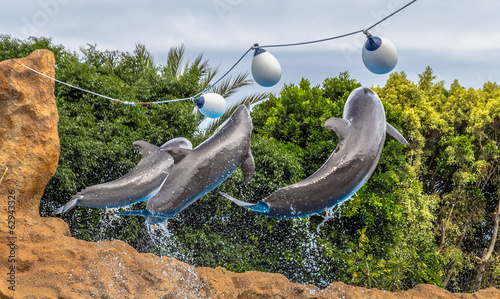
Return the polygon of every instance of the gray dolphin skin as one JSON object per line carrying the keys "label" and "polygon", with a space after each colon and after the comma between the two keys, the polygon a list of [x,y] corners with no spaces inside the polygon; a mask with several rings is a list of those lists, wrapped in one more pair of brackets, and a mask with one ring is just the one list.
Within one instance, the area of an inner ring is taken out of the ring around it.
{"label": "gray dolphin skin", "polygon": [[231,175],[239,166],[243,171],[245,185],[249,183],[253,176],[255,169],[254,159],[250,150],[251,136],[253,126],[250,114],[250,105],[248,100],[244,105],[240,105],[220,129],[212,136],[193,150],[177,147],[167,147],[163,149],[173,157],[174,163],[169,175],[159,191],[148,200],[146,210],[135,211],[117,212],[118,215],[137,215],[146,216],[147,224],[154,224],[162,222],[178,213],[207,193],[215,188]]}
{"label": "gray dolphin skin", "polygon": [[142,158],[135,168],[119,179],[109,182],[88,187],[73,196],[71,200],[65,205],[54,211],[53,215],[67,212],[76,206],[80,206],[96,208],[114,208],[126,206],[141,201],[147,200],[152,196],[157,193],[167,177],[174,164],[174,160],[170,154],[163,149],[167,147],[177,147],[187,149],[191,149],[193,145],[185,138],[179,137],[171,140],[160,147],[150,144],[144,141],[136,141],[132,145],[139,150],[142,155]]}
{"label": "gray dolphin skin", "polygon": [[345,104],[342,119],[334,118],[328,119],[323,126],[334,131],[338,135],[339,141],[336,148],[328,159],[314,174],[302,181],[285,187],[278,190],[261,201],[254,204],[243,202],[223,193],[222,195],[241,206],[265,216],[284,218],[304,217],[323,212],[326,209],[341,203],[352,196],[356,191],[360,189],[373,173],[379,160],[387,133],[403,144],[408,145],[407,141],[396,129],[386,122],[384,108],[377,94],[367,87],[361,87],[352,91]]}

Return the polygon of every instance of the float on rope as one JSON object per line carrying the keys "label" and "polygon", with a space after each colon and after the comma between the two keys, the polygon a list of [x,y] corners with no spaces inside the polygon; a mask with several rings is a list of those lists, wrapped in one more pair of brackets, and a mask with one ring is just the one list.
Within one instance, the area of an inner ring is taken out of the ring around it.
{"label": "float on rope", "polygon": [[201,113],[206,116],[210,118],[218,118],[224,114],[226,110],[226,102],[224,98],[220,95],[215,93],[207,93],[193,100],[196,105]]}
{"label": "float on rope", "polygon": [[367,39],[362,49],[362,59],[364,64],[367,69],[376,74],[385,74],[393,70],[397,63],[398,59],[398,55],[397,50],[393,43],[386,38],[377,36],[373,36],[365,30],[365,32]]}
{"label": "float on rope", "polygon": [[304,45],[328,41],[345,37],[360,33],[365,33],[367,40],[362,49],[362,59],[365,66],[368,70],[376,74],[385,74],[393,70],[397,63],[398,59],[398,55],[396,47],[387,39],[383,37],[372,36],[368,31],[406,8],[418,0],[413,0],[377,22],[368,28],[332,37],[317,40],[287,44],[260,46],[256,43],[249,49],[243,55],[222,77],[209,87],[195,96],[189,98],[170,100],[151,102],[131,102],[119,100],[66,83],[37,71],[13,59],[10,60],[30,70],[54,81],[65,85],[75,89],[127,105],[146,105],[159,104],[190,100],[195,103],[202,114],[210,118],[217,118],[223,115],[226,109],[226,100],[221,96],[214,93],[209,93],[199,96],[213,87],[231,72],[251,50],[255,50],[251,66],[252,75],[256,83],[264,87],[270,87],[275,85],[280,81],[282,74],[282,70],[279,62],[273,55],[262,48],[267,47],[280,47]]}
{"label": "float on rope", "polygon": [[252,48],[256,50],[252,59],[251,68],[252,75],[255,81],[260,85],[264,87],[269,87],[273,86],[277,84],[281,78],[282,74],[282,70],[280,64],[276,58],[271,54],[262,48],[261,49],[257,43]]}

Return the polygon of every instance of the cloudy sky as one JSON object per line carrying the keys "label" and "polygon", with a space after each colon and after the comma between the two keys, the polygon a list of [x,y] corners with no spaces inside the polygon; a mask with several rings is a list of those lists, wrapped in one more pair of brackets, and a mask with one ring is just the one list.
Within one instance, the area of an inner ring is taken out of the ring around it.
{"label": "cloudy sky", "polygon": [[[54,43],[64,45],[67,49],[78,52],[80,47],[89,44],[96,45],[99,50],[116,50],[132,52],[136,43],[145,44],[152,54],[157,64],[164,64],[170,47],[182,44],[186,44],[188,56],[193,59],[202,52],[212,66],[218,66],[221,74],[229,68],[256,42],[262,45],[299,42],[327,38],[363,29],[368,27],[410,1],[406,0],[314,0],[310,1],[296,0],[162,0],[144,0],[140,1],[120,0],[4,0],[0,14],[0,33],[23,39],[29,36],[52,37]],[[411,81],[416,81],[426,66],[432,66],[438,81],[444,81],[448,87],[456,78],[462,86],[478,88],[488,81],[500,82],[500,37],[498,13],[500,9],[500,0],[418,0],[408,8],[371,30],[372,34],[386,37],[394,43],[399,52],[399,61],[394,71],[405,71]],[[346,70],[356,79],[366,86],[384,85],[389,75],[375,75],[365,68],[361,59],[361,47],[366,38],[362,33],[345,38],[316,44],[293,47],[268,49],[281,63],[283,75],[279,84],[269,90],[256,85],[250,88],[251,92],[279,91],[284,84],[297,83],[304,77],[317,84]],[[251,54],[238,65],[234,73],[250,70]]]}

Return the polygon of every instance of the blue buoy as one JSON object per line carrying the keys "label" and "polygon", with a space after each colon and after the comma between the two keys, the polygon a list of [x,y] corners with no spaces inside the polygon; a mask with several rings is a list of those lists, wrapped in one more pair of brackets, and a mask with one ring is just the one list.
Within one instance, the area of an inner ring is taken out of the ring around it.
{"label": "blue buoy", "polygon": [[195,103],[202,114],[210,118],[218,118],[224,114],[226,110],[226,102],[224,98],[220,95],[215,93],[207,93],[194,100]]}

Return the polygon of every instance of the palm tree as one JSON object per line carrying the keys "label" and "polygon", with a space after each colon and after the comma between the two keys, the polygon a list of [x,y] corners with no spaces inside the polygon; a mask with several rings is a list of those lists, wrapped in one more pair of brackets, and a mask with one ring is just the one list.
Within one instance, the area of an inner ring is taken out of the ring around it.
{"label": "palm tree", "polygon": [[[192,80],[193,76],[198,76],[198,82],[192,82],[196,87],[194,92],[199,94],[210,91],[217,93],[226,98],[233,96],[243,87],[248,86],[253,84],[253,80],[249,79],[249,72],[240,73],[235,76],[227,76],[219,80],[215,86],[212,82],[218,73],[218,68],[209,67],[208,59],[204,60],[202,54],[198,55],[192,63],[188,58],[185,62],[185,54],[186,48],[184,44],[173,47],[169,50],[166,65],[162,66],[155,65],[153,56],[147,49],[145,45],[137,43],[133,55],[129,56],[125,55],[120,55],[119,51],[110,51],[100,52],[96,50],[96,46],[88,45],[90,47],[80,49],[87,61],[93,61],[95,65],[101,66],[103,71],[114,72],[120,60],[132,57],[129,71],[135,73],[139,72],[160,73],[165,80],[180,81],[187,81]],[[233,99],[231,106],[227,108],[225,113],[219,119],[208,119],[194,106],[193,111],[200,132],[200,137],[204,139],[213,134],[238,106],[248,100],[252,105],[269,97],[271,93],[265,92],[261,92],[242,97],[239,99]]]}
{"label": "palm tree", "polygon": [[[239,89],[253,84],[253,80],[248,79],[249,72],[240,73],[235,76],[230,76],[219,82],[217,85],[213,86],[211,84],[218,72],[218,68],[209,67],[208,60],[203,61],[203,54],[198,55],[194,62],[190,64],[189,60],[183,65],[183,61],[185,57],[185,44],[171,48],[168,54],[167,64],[163,69],[163,75],[172,78],[179,80],[184,76],[195,71],[200,73],[198,85],[198,92],[202,92],[210,90],[226,98],[236,94]],[[252,105],[269,97],[271,93],[263,92],[249,95],[233,101],[233,103],[220,118],[214,120],[210,120],[203,116],[195,107],[192,112],[196,114],[196,119],[199,125],[208,121],[207,125],[200,129],[200,134],[202,138],[206,138],[216,131],[223,122],[228,118],[237,107],[248,100]]]}

